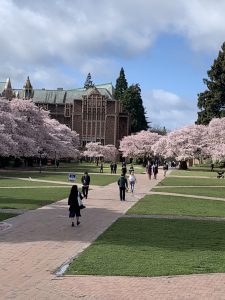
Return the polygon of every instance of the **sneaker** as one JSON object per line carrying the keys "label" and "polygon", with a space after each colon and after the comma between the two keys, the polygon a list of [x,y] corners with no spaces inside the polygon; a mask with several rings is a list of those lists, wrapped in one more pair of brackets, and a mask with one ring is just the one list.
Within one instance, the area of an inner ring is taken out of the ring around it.
{"label": "sneaker", "polygon": [[72,227],[74,227],[74,222],[72,222]]}
{"label": "sneaker", "polygon": [[80,223],[79,220],[78,222],[77,220],[77,227]]}

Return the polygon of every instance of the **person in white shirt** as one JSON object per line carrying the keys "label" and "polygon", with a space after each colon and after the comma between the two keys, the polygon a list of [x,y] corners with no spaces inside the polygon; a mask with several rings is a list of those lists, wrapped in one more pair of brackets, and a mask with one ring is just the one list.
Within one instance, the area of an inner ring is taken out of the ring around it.
{"label": "person in white shirt", "polygon": [[134,186],[137,180],[136,179],[135,174],[134,176],[134,171],[131,171],[131,174],[129,176],[129,181],[132,194],[134,191]]}

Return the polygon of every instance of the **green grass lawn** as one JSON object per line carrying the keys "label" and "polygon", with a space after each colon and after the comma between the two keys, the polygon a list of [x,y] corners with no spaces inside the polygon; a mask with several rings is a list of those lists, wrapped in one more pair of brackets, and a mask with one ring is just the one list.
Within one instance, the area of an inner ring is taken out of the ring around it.
{"label": "green grass lawn", "polygon": [[215,172],[210,172],[210,170],[203,171],[201,170],[197,171],[193,170],[173,170],[170,174],[170,175],[183,176],[203,176],[211,178],[216,178],[217,176],[217,172],[213,171]]}
{"label": "green grass lawn", "polygon": [[22,180],[12,179],[0,178],[0,187],[19,187],[30,186],[34,187],[43,186],[57,186],[62,185],[63,187],[63,184],[54,183],[40,182],[36,181]]}
{"label": "green grass lawn", "polygon": [[31,209],[35,209],[40,207],[51,203],[68,197],[70,190],[70,186],[63,188],[43,188],[25,189],[27,188],[12,190],[14,189],[1,189],[0,198],[0,208]]}
{"label": "green grass lawn", "polygon": [[168,176],[157,185],[160,186],[224,186],[225,188],[225,179],[209,178],[192,178],[186,177],[188,178],[182,178],[176,177],[176,178]]}
{"label": "green grass lawn", "polygon": [[132,219],[121,218],[116,222],[79,256],[74,261],[68,269],[67,274],[83,275],[83,274],[96,275],[115,275],[138,276],[150,276],[173,275],[205,273],[214,273],[225,272],[225,222],[200,221],[178,220],[163,220],[134,218]]}
{"label": "green grass lawn", "polygon": [[167,187],[165,188],[153,188],[152,191],[161,192],[175,193],[189,195],[205,196],[214,197],[224,198],[225,200],[225,187]]}
{"label": "green grass lawn", "polygon": [[[52,181],[56,181],[69,182],[68,179],[68,174],[64,173],[60,173],[44,172],[40,173],[30,172],[10,172],[4,173],[6,172],[0,172],[0,176],[14,177],[21,178],[27,178],[31,177],[33,179],[38,179]],[[92,174],[90,175],[91,179],[91,184],[96,185],[103,186],[111,183],[116,182],[119,177],[119,173],[118,175],[107,175],[103,174]],[[46,183],[30,181],[25,181],[13,179],[0,178],[0,186],[17,186],[36,185],[51,185],[51,183]],[[75,183],[81,183],[81,178],[83,174],[77,174],[77,175]],[[60,185],[60,183],[56,183],[56,185]]]}
{"label": "green grass lawn", "polygon": [[133,206],[133,207],[128,210],[127,214],[131,215],[134,214],[141,214],[146,215],[150,214],[167,215],[190,216],[214,216],[225,217],[225,202],[221,201],[210,200],[200,199],[188,198],[177,196],[178,197],[167,195],[147,195]]}
{"label": "green grass lawn", "polygon": [[0,211],[0,222],[5,220],[9,218],[11,218],[17,216],[16,214],[10,213],[1,213]]}

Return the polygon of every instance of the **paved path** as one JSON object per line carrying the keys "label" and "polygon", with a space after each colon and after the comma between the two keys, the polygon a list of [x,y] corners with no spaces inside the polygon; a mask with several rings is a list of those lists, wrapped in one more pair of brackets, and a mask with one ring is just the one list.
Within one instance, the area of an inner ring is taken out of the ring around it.
{"label": "paved path", "polygon": [[100,234],[140,198],[144,196],[157,182],[156,180],[149,181],[146,175],[137,175],[138,182],[134,196],[127,194],[127,201],[121,203],[118,199],[118,188],[115,183],[104,187],[96,187],[91,190],[89,197],[85,202],[87,207],[82,213],[81,226],[72,228],[69,223],[67,202],[63,200],[36,210],[26,212],[22,215],[6,221],[13,227],[0,233],[0,299],[19,299],[23,300],[32,299],[95,299],[99,300],[122,299],[152,299],[156,300],[173,299],[181,300],[186,299],[225,299],[225,274],[217,274],[146,278],[139,277],[83,276],[74,276],[58,277],[53,274],[58,267],[78,254],[90,244]]}

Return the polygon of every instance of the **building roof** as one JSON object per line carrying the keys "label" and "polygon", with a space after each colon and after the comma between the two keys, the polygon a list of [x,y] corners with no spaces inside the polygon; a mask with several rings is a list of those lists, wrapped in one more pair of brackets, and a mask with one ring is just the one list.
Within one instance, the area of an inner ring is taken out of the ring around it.
{"label": "building roof", "polygon": [[[33,99],[35,103],[40,103],[59,104],[70,103],[76,100],[82,100],[82,97],[90,95],[96,88],[100,94],[110,100],[114,100],[113,97],[114,88],[111,82],[103,84],[96,85],[92,88],[87,89],[83,88],[78,88],[74,89],[66,90],[59,88],[55,90],[43,89],[33,89]],[[11,89],[17,98],[23,98],[25,89]],[[7,81],[3,82],[0,82],[0,96],[6,88]],[[29,77],[28,77],[25,83],[24,88],[32,88]]]}
{"label": "building roof", "polygon": [[[68,90],[59,89],[55,90],[39,89],[33,89],[33,99],[35,103],[61,104],[74,102],[72,101],[76,100],[82,100],[82,96],[87,96],[92,93],[93,89],[97,89],[100,94],[111,100],[113,99],[113,98],[112,94],[114,89],[111,83],[107,83],[107,84],[96,85],[92,88],[87,89],[83,88],[80,88]],[[13,90],[15,93],[17,97],[22,98],[24,97],[24,90],[22,89]]]}

